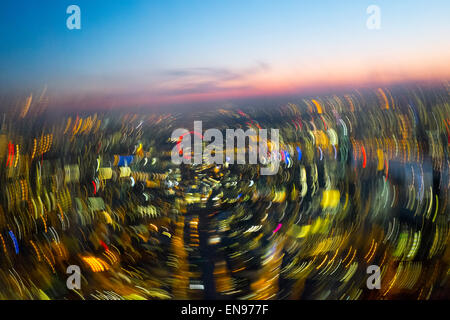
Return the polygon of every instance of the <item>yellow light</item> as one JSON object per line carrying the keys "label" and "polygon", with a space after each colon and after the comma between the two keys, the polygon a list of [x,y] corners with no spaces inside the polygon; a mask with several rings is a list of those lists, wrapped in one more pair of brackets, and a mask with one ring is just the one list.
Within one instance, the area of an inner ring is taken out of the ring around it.
{"label": "yellow light", "polygon": [[324,190],[323,193],[323,195],[321,203],[322,208],[332,208],[336,207],[339,203],[340,199],[340,194],[339,190]]}

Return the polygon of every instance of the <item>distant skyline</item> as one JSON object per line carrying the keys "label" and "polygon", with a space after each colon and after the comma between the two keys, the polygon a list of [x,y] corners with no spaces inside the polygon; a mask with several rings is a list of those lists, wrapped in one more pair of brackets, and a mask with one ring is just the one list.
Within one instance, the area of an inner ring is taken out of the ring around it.
{"label": "distant skyline", "polygon": [[[50,105],[77,108],[157,107],[162,105],[236,99],[263,96],[293,95],[330,88],[387,85],[400,82],[450,80],[450,18],[450,2],[446,0],[376,1],[263,1],[259,0],[203,1],[194,0],[164,1],[92,1],[87,0],[55,1],[2,1],[0,9],[0,90],[1,96],[38,94],[46,87]],[[81,30],[70,30],[66,27],[67,7],[74,4],[81,8]],[[381,8],[381,30],[368,30],[366,8],[373,4]]]}

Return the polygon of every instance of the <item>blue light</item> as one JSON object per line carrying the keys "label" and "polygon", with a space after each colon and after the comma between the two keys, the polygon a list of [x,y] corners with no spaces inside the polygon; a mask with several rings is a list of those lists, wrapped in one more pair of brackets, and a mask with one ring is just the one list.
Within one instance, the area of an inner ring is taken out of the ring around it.
{"label": "blue light", "polygon": [[300,161],[302,157],[302,152],[300,148],[300,147],[297,146],[296,148],[298,153],[298,161]]}
{"label": "blue light", "polygon": [[284,151],[284,152],[285,163],[288,164],[289,160],[288,162],[289,158],[289,153],[286,151]]}
{"label": "blue light", "polygon": [[19,248],[17,240],[13,232],[11,231],[9,231],[9,234],[14,244],[14,246],[16,254],[19,254]]}

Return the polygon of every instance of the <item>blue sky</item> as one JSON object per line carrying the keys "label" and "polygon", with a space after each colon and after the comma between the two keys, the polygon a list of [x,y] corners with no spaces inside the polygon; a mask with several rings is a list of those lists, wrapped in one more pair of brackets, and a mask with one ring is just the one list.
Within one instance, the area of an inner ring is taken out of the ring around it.
{"label": "blue sky", "polygon": [[[448,38],[450,31],[450,2],[442,0],[420,1],[252,1],[195,1],[92,1],[33,1],[3,1],[0,10],[0,84],[2,92],[27,93],[48,86],[48,92],[59,99],[70,99],[80,95],[100,102],[104,96],[121,104],[151,104],[155,101],[221,96],[235,96],[275,92],[311,86],[378,81],[394,81],[421,78],[447,78],[449,72],[450,44]],[[66,25],[66,8],[73,3],[81,8],[81,30],[67,30]],[[375,31],[366,29],[367,8],[371,3],[381,7],[381,29]]]}

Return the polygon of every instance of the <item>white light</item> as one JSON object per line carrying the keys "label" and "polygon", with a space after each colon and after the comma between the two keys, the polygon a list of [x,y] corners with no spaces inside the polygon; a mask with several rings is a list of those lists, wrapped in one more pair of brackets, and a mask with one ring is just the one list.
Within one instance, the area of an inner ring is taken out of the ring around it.
{"label": "white light", "polygon": [[192,289],[204,290],[204,285],[200,284],[190,284],[189,288]]}

